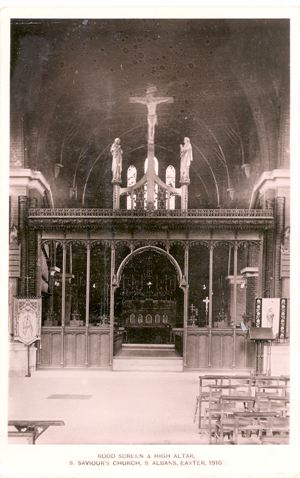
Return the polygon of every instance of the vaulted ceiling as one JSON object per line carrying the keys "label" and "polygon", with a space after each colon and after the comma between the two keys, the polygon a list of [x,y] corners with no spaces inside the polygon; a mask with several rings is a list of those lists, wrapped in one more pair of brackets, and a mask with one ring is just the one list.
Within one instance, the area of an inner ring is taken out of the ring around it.
{"label": "vaulted ceiling", "polygon": [[[289,78],[289,20],[202,20],[195,19],[159,20],[155,19],[97,20],[18,19],[12,21],[11,35],[11,122],[12,150],[24,145],[24,165],[43,172],[50,184],[56,206],[83,206],[111,207],[112,198],[110,146],[115,137],[120,137],[123,151],[123,185],[126,185],[126,169],[132,164],[138,168],[138,179],[142,176],[147,150],[147,130],[146,107],[129,103],[129,96],[142,96],[149,85],[157,86],[157,96],[174,96],[174,104],[158,105],[158,122],[155,139],[160,176],[164,179],[166,166],[173,164],[179,177],[179,146],[185,136],[191,138],[194,159],[190,169],[189,207],[248,207],[253,185],[262,171],[287,166],[288,156]],[[77,187],[77,199],[70,199],[71,187]],[[13,156],[23,154],[19,151],[11,151]]]}

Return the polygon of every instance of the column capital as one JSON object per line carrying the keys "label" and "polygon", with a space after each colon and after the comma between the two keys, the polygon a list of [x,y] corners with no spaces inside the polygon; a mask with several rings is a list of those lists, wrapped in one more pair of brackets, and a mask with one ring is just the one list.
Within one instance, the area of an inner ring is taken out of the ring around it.
{"label": "column capital", "polygon": [[275,169],[271,171],[267,171],[263,172],[255,184],[253,189],[249,209],[254,208],[258,196],[265,196],[269,191],[273,191],[274,197],[281,196],[287,196],[290,186],[290,171],[287,169]]}
{"label": "column capital", "polygon": [[28,197],[31,190],[35,191],[43,198],[46,193],[49,200],[50,207],[54,207],[51,189],[48,182],[40,171],[35,171],[31,169],[21,168],[11,168],[10,171],[9,186],[9,190],[11,195],[19,196],[23,195]]}
{"label": "column capital", "polygon": [[249,277],[258,277],[258,267],[244,267],[240,272],[241,275],[248,278]]}

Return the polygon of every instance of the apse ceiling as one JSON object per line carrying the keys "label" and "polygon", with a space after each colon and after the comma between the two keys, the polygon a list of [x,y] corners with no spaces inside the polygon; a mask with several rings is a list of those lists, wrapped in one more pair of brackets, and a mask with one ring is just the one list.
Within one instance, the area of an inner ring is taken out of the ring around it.
{"label": "apse ceiling", "polygon": [[172,96],[175,103],[158,105],[158,122],[155,135],[155,151],[159,164],[159,175],[163,180],[168,164],[176,167],[178,187],[180,158],[179,147],[186,135],[190,138],[193,148],[193,160],[190,172],[189,207],[248,207],[253,185],[261,171],[278,167],[280,127],[283,103],[287,104],[289,79],[289,20],[149,20],[95,20],[20,19],[12,21],[11,62],[11,135],[17,134],[20,117],[24,128],[25,165],[43,172],[50,184],[56,206],[112,207],[111,162],[110,147],[116,137],[120,137],[123,151],[123,185],[126,186],[126,170],[131,164],[137,167],[139,180],[143,173],[143,164],[147,154],[147,128],[146,107],[129,103],[129,96],[144,96],[147,87],[155,85],[159,96]]}

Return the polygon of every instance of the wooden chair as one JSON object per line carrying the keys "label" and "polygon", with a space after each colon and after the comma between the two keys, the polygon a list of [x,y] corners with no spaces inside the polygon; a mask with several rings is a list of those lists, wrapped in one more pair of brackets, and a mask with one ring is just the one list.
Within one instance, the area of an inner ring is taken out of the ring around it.
{"label": "wooden chair", "polygon": [[238,385],[224,385],[210,386],[210,396],[208,406],[205,412],[204,422],[211,441],[212,437],[216,434],[216,425],[219,420],[221,415],[228,417],[235,411],[252,409],[256,398],[248,394],[248,385]]}
{"label": "wooden chair", "polygon": [[245,395],[234,395],[226,396],[222,395],[220,398],[220,409],[218,417],[215,423],[215,437],[216,443],[223,444],[225,436],[227,436],[229,440],[233,438],[235,427],[235,415],[238,413],[253,413],[255,404],[255,398],[254,396],[243,394]]}
{"label": "wooden chair", "polygon": [[199,393],[196,397],[196,401],[194,415],[194,424],[198,413],[198,427],[201,432],[202,426],[202,419],[204,419],[203,406],[204,404],[209,402],[210,396],[210,391],[209,387],[213,385],[236,385],[240,384],[242,385],[247,384],[250,389],[253,384],[253,376],[250,374],[239,374],[235,375],[220,374],[216,374],[212,375],[207,375],[199,376]]}
{"label": "wooden chair", "polygon": [[238,412],[234,414],[234,425],[233,444],[251,444],[260,443],[263,435],[270,435],[271,426],[272,422],[276,417],[276,412],[258,412],[255,411],[251,412]]}

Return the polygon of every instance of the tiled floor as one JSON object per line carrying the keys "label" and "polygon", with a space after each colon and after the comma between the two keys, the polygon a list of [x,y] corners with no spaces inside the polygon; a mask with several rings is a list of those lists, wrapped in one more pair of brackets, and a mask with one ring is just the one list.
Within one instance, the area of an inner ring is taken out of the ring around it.
{"label": "tiled floor", "polygon": [[129,372],[86,370],[42,370],[34,373],[31,378],[10,378],[9,419],[60,419],[65,421],[65,427],[49,428],[38,440],[38,444],[149,444],[153,443],[184,444],[195,444],[206,443],[208,439],[199,435],[196,423],[192,423],[195,406],[195,399],[198,389],[198,372],[181,373],[177,372]]}

